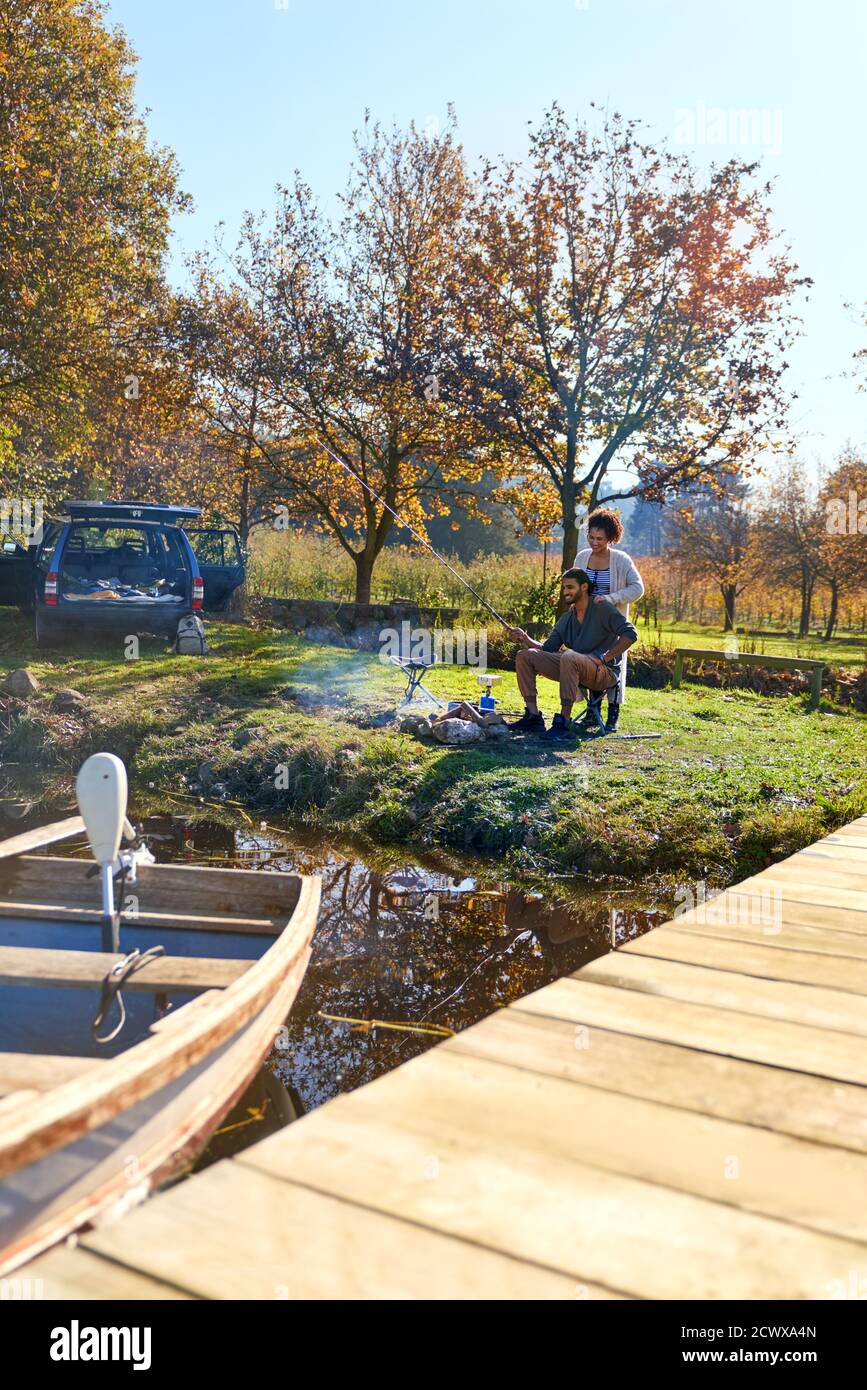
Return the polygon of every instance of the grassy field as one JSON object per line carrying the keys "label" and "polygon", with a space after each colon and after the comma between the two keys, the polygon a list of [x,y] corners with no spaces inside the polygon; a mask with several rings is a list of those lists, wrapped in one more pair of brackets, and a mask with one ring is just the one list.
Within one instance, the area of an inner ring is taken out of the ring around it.
{"label": "grassy field", "polygon": [[658,624],[643,621],[639,619],[636,624],[641,642],[662,647],[686,646],[726,650],[726,642],[732,644],[734,649],[745,653],[800,657],[826,660],[829,665],[847,667],[863,667],[867,662],[867,635],[843,632],[827,643],[815,636],[800,639],[787,637],[782,633],[771,636],[751,636],[741,633],[725,634],[721,626],[716,628],[690,623],[665,622]]}
{"label": "grassy field", "polygon": [[[0,708],[0,797],[27,787],[45,810],[70,803],[73,777],[82,758],[98,748],[116,752],[127,761],[137,806],[203,812],[213,804],[240,816],[265,812],[383,843],[447,847],[493,855],[514,878],[585,875],[733,882],[867,810],[867,718],[827,703],[811,714],[803,697],[770,698],[685,684],[678,692],[631,689],[621,722],[623,732],[660,733],[653,741],[597,741],[551,750],[529,739],[465,750],[427,745],[397,731],[391,713],[401,697],[401,674],[366,653],[309,645],[287,633],[216,623],[209,625],[210,658],[172,657],[157,643],[143,643],[139,661],[118,661],[115,652],[85,657],[37,652],[22,630],[0,658],[6,670],[27,662],[42,688],[24,704],[8,700]],[[479,692],[471,670],[445,667],[430,672],[429,685],[441,698],[471,697]],[[83,705],[69,714],[52,711],[52,696],[66,686],[82,692]],[[519,709],[513,674],[505,673],[496,690],[505,710]],[[558,705],[555,686],[544,683],[543,707],[550,715]]]}

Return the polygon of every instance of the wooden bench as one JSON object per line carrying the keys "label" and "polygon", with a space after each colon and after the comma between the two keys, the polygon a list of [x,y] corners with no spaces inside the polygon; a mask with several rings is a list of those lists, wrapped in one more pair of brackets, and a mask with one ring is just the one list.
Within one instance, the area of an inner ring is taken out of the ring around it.
{"label": "wooden bench", "polygon": [[726,662],[742,665],[760,666],[777,670],[803,670],[809,674],[811,687],[809,708],[816,709],[820,704],[822,678],[826,663],[820,660],[783,656],[771,656],[762,654],[726,652],[721,650],[677,647],[675,651],[675,663],[672,681],[672,688],[678,688],[681,684],[684,659],[693,659]]}

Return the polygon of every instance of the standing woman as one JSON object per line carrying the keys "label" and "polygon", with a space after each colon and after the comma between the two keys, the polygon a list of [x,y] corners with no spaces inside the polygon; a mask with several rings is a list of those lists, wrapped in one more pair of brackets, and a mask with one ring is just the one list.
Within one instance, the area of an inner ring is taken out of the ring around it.
{"label": "standing woman", "polygon": [[[628,620],[630,603],[639,600],[644,593],[644,584],[634,562],[625,551],[611,547],[622,539],[623,526],[618,516],[612,511],[603,507],[595,510],[587,519],[587,538],[590,546],[579,551],[574,562],[575,566],[586,571],[593,582],[591,592],[595,602],[610,601]],[[614,732],[617,726],[621,704],[625,697],[626,670],[627,664],[625,654],[621,659],[621,678],[619,687],[615,685],[608,696],[608,712],[605,727],[607,733]],[[589,727],[595,727],[593,716],[588,713],[582,722]]]}

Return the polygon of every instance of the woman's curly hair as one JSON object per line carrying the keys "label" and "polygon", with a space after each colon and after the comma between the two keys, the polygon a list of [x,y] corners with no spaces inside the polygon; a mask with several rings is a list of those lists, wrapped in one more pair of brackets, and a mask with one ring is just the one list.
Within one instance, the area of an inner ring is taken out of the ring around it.
{"label": "woman's curly hair", "polygon": [[620,517],[613,511],[607,508],[598,508],[587,519],[587,531],[594,529],[603,530],[610,541],[616,543],[623,537],[624,529]]}

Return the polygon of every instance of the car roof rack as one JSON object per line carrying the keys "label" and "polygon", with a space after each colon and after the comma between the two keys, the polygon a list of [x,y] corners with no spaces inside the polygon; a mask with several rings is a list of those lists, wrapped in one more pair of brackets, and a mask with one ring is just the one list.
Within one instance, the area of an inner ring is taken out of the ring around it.
{"label": "car roof rack", "polygon": [[122,501],[96,501],[68,500],[62,504],[62,511],[74,519],[81,520],[106,521],[111,520],[156,522],[179,525],[202,516],[201,509],[193,506],[175,506]]}

